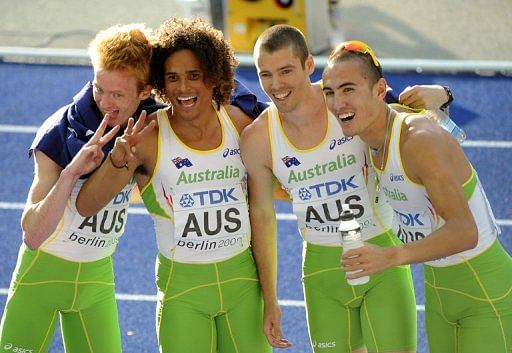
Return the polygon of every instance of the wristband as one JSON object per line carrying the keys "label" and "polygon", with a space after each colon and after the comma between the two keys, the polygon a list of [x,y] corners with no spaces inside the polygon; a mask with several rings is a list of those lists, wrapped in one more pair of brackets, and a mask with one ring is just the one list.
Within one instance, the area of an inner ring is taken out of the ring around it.
{"label": "wristband", "polygon": [[447,86],[443,86],[444,89],[448,97],[448,100],[442,105],[441,105],[440,109],[442,110],[446,110],[446,109],[454,99],[453,95],[450,88]]}
{"label": "wristband", "polygon": [[126,168],[128,171],[129,167],[128,169],[128,165],[127,161],[124,165],[120,166],[118,166],[113,162],[112,155],[112,151],[110,151],[108,155],[109,155],[109,159],[113,167],[117,169],[121,169]]}

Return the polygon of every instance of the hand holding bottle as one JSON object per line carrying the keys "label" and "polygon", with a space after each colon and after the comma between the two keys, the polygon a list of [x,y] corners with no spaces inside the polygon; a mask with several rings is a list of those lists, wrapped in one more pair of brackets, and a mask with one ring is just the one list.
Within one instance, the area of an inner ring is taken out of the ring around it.
{"label": "hand holding bottle", "polygon": [[[342,204],[342,212],[340,216],[341,220],[339,227],[339,232],[342,246],[344,251],[358,248],[364,246],[364,242],[362,240],[361,228],[359,223],[355,219],[355,215],[350,209],[348,204]],[[367,283],[369,280],[369,276],[365,276],[355,279],[347,279],[347,282],[351,285],[359,285]],[[360,272],[358,271],[353,271],[346,274],[350,274],[354,272]]]}

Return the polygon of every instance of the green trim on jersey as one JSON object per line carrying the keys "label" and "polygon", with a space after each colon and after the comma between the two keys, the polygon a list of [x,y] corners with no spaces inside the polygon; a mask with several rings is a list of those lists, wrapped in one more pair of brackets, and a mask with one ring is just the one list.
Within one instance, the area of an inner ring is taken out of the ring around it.
{"label": "green trim on jersey", "polygon": [[141,197],[143,201],[146,208],[150,214],[157,215],[170,220],[173,221],[173,217],[167,214],[164,209],[160,205],[157,199],[157,196],[154,190],[154,186],[151,182],[141,193]]}
{"label": "green trim on jersey", "polygon": [[472,172],[471,175],[470,179],[462,185],[463,191],[467,200],[471,199],[476,188],[478,184],[478,181],[477,174],[473,167],[471,167]]}

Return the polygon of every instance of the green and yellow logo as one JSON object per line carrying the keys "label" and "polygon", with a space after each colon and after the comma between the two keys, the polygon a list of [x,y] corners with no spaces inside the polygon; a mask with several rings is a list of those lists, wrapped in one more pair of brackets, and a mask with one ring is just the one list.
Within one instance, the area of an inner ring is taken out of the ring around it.
{"label": "green and yellow logo", "polygon": [[356,156],[352,154],[348,155],[348,157],[344,154],[336,156],[336,160],[332,161],[322,164],[316,164],[314,167],[303,170],[295,171],[291,170],[288,177],[288,183],[295,183],[307,180],[312,179],[318,176],[325,175],[326,173],[335,172],[357,162]]}
{"label": "green and yellow logo", "polygon": [[177,182],[177,185],[185,184],[189,184],[215,180],[234,179],[240,177],[240,169],[232,166],[227,166],[223,169],[219,169],[215,170],[207,169],[204,171],[189,173],[185,171],[180,172]]}

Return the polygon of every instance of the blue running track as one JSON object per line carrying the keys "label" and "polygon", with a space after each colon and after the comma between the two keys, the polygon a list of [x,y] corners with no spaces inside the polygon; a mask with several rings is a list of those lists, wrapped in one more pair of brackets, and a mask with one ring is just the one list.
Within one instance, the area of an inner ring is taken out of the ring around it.
{"label": "blue running track", "polygon": [[[0,190],[0,273],[0,308],[4,306],[11,275],[14,268],[21,239],[20,217],[33,174],[33,162],[28,159],[27,151],[34,136],[35,130],[49,114],[62,105],[67,103],[85,82],[92,79],[91,67],[80,66],[39,65],[0,63],[0,160],[3,161],[1,178],[5,184]],[[510,254],[512,247],[512,122],[509,115],[512,111],[512,77],[498,76],[477,76],[472,74],[442,75],[407,73],[393,73],[386,76],[390,84],[398,93],[409,84],[437,84],[450,85],[456,97],[451,109],[453,118],[467,132],[468,140],[463,147],[478,172],[502,229],[501,239]],[[154,263],[156,247],[152,223],[141,205],[134,205],[123,237],[115,256],[119,305],[125,352],[130,353],[157,352],[156,339],[154,331],[155,290],[154,279]],[[301,283],[301,241],[288,204],[277,202],[279,225],[279,296],[282,304],[284,334],[294,345],[288,352],[299,353],[310,352],[306,326]],[[420,266],[414,266],[419,319],[419,353],[428,353],[423,325],[423,289]],[[238,78],[265,100],[253,68],[239,68]],[[50,351],[55,353],[64,351],[59,333],[57,334]],[[314,81],[321,76],[318,70],[313,77]]]}

